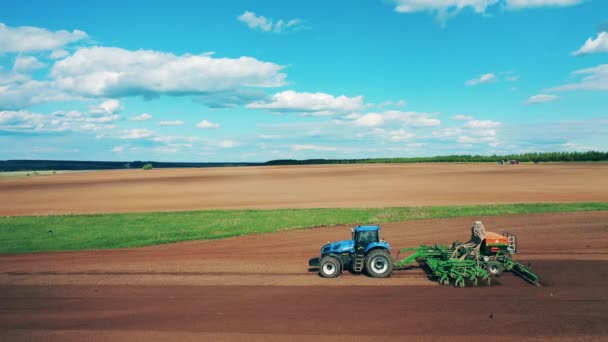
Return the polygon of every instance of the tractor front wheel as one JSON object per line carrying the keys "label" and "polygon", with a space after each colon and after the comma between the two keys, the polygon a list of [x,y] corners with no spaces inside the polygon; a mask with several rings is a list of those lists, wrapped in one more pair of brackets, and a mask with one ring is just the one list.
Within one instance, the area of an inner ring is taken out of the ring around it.
{"label": "tractor front wheel", "polygon": [[336,257],[332,256],[324,256],[319,263],[319,276],[326,278],[335,278],[340,274],[341,270],[341,263]]}
{"label": "tractor front wheel", "polygon": [[393,263],[391,258],[389,254],[386,250],[380,249],[376,249],[369,252],[366,258],[366,268],[367,272],[371,277],[378,278],[382,278],[390,276],[392,272],[393,268]]}

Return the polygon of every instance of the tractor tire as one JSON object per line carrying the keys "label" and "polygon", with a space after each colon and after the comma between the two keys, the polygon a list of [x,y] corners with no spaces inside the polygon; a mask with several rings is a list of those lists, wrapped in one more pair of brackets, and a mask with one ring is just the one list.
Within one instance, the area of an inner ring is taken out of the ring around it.
{"label": "tractor tire", "polygon": [[393,270],[393,263],[392,259],[387,251],[382,249],[376,249],[369,252],[366,257],[365,268],[369,276],[376,278],[382,278],[390,276]]}
{"label": "tractor tire", "polygon": [[486,269],[489,274],[496,277],[500,276],[503,272],[504,270],[504,266],[499,262],[493,261],[491,261],[486,263]]}
{"label": "tractor tire", "polygon": [[326,278],[334,278],[338,276],[341,272],[341,263],[336,257],[328,255],[330,256],[325,256],[320,260],[319,265],[319,276]]}

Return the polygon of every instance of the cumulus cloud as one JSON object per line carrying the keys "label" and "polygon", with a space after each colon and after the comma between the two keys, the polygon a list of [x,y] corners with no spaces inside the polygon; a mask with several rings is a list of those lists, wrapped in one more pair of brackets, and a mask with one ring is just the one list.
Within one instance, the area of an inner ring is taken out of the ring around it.
{"label": "cumulus cloud", "polygon": [[[97,111],[81,112],[76,110],[66,111],[56,111],[51,114],[46,114],[34,113],[23,110],[17,111],[0,111],[0,130],[40,133],[49,132],[86,131],[102,131],[114,128],[113,122],[119,119],[119,115],[113,112],[95,112]],[[98,108],[93,105],[92,109]]]}
{"label": "cumulus cloud", "polygon": [[484,15],[488,9],[497,5],[501,4],[508,9],[515,10],[551,6],[556,7],[558,6],[563,7],[577,5],[586,0],[391,0],[395,5],[395,11],[401,13],[429,12],[436,15],[437,20],[444,25],[448,17],[459,14],[463,10],[467,9],[472,11],[477,14]]}
{"label": "cumulus cloud", "polygon": [[469,128],[481,128],[485,129],[489,128],[493,128],[497,127],[501,125],[501,123],[496,121],[490,120],[476,120],[475,119],[468,121],[464,126],[464,127]]}
{"label": "cumulus cloud", "polygon": [[102,102],[98,104],[89,107],[89,112],[95,114],[112,114],[120,112],[123,108],[122,104],[119,100],[115,99],[110,99]]}
{"label": "cumulus cloud", "polygon": [[259,101],[265,98],[266,94],[262,90],[256,89],[237,89],[198,95],[194,97],[194,101],[205,105],[211,108],[232,108],[242,106],[252,102]]}
{"label": "cumulus cloud", "polygon": [[455,141],[460,144],[478,144],[482,143],[497,147],[497,134],[495,129],[475,128],[476,129],[470,128],[456,127],[454,128],[447,128],[435,131],[432,133],[434,137],[443,140]]}
{"label": "cumulus cloud", "polygon": [[556,87],[550,90],[557,91],[588,90],[597,90],[604,91],[608,90],[608,64],[603,64],[595,67],[575,71],[573,74],[578,76],[580,75],[584,77],[577,82],[567,84],[560,86]]}
{"label": "cumulus cloud", "polygon": [[117,146],[112,149],[112,152],[118,153],[122,153],[123,152],[125,147],[123,146]]}
{"label": "cumulus cloud", "polygon": [[530,97],[526,102],[528,104],[535,104],[548,102],[553,101],[559,98],[559,96],[550,94],[538,94]]}
{"label": "cumulus cloud", "polygon": [[[13,75],[14,82],[0,86],[0,109],[21,109],[36,104],[48,102],[56,102],[76,100],[82,100],[82,97],[73,95],[59,89],[53,86],[53,82],[49,81],[44,81],[32,80],[22,75]],[[3,83],[0,79],[0,85]]]}
{"label": "cumulus cloud", "polygon": [[7,85],[15,84],[16,83],[21,83],[30,80],[29,76],[15,71],[5,72],[2,71],[2,67],[0,65],[0,86]]}
{"label": "cumulus cloud", "polygon": [[0,130],[29,130],[41,127],[44,124],[45,118],[43,115],[26,111],[0,111]]}
{"label": "cumulus cloud", "polygon": [[458,121],[466,121],[473,120],[473,117],[471,116],[460,114],[453,116],[452,119]]}
{"label": "cumulus cloud", "polygon": [[263,109],[275,112],[291,112],[306,113],[320,116],[351,112],[360,110],[363,106],[363,96],[349,97],[343,95],[337,96],[319,92],[315,93],[299,92],[289,90],[274,94],[270,99],[253,102],[247,105],[247,108],[256,109]]}
{"label": "cumulus cloud", "polygon": [[402,129],[398,130],[395,130],[386,132],[386,134],[389,140],[393,142],[402,142],[410,140],[414,138],[416,134],[409,132],[408,132]]}
{"label": "cumulus cloud", "polygon": [[424,11],[447,11],[452,9],[459,10],[469,7],[478,13],[482,13],[490,6],[496,3],[498,0],[392,0],[396,4],[395,11],[403,13],[408,13]]}
{"label": "cumulus cloud", "polygon": [[301,28],[302,22],[300,19],[284,20],[281,19],[275,22],[274,20],[265,17],[256,15],[254,12],[246,11],[237,17],[237,20],[243,22],[250,28],[254,29],[258,29],[264,32],[270,32],[279,33],[297,29]]}
{"label": "cumulus cloud", "polygon": [[202,120],[196,125],[198,128],[207,129],[215,129],[220,128],[221,125],[220,124],[211,122],[207,120]]}
{"label": "cumulus cloud", "polygon": [[60,59],[69,55],[69,53],[67,50],[61,49],[56,49],[58,50],[53,50],[49,56],[52,60]]}
{"label": "cumulus cloud", "polygon": [[324,146],[308,144],[299,144],[291,146],[292,150],[297,151],[337,151],[337,147],[329,146]]}
{"label": "cumulus cloud", "polygon": [[141,114],[130,118],[132,119],[129,120],[134,121],[147,121],[151,119],[152,119],[152,115],[151,115],[148,113],[143,113]]}
{"label": "cumulus cloud", "polygon": [[46,64],[39,61],[36,57],[32,56],[18,56],[15,60],[13,69],[17,72],[30,72],[42,68],[46,66]]}
{"label": "cumulus cloud", "polygon": [[438,119],[433,117],[433,115],[428,113],[395,111],[386,111],[379,113],[368,113],[360,116],[353,121],[354,125],[366,127],[378,127],[387,124],[396,124],[404,126],[417,127],[421,127],[438,126],[442,122]]}
{"label": "cumulus cloud", "polygon": [[604,52],[608,52],[608,32],[600,32],[595,39],[591,38],[588,38],[582,47],[576,51],[575,50],[572,54],[576,56],[581,55]]}
{"label": "cumulus cloud", "polygon": [[205,94],[247,87],[276,87],[284,85],[286,75],[280,72],[283,66],[268,62],[263,62],[251,57],[229,58],[215,58],[207,54],[195,55],[188,54],[177,56],[173,54],[149,50],[140,50],[134,51],[113,47],[92,47],[78,50],[72,55],[55,63],[50,74],[56,79],[57,86],[64,90],[85,96],[98,97],[117,97],[141,95],[149,97],[163,94],[174,95],[190,95]]}
{"label": "cumulus cloud", "polygon": [[506,0],[506,7],[510,9],[538,8],[539,7],[564,7],[578,5],[586,0]]}
{"label": "cumulus cloud", "polygon": [[160,120],[159,125],[164,126],[179,126],[184,125],[184,121],[180,120],[175,120],[173,121],[161,121]]}
{"label": "cumulus cloud", "polygon": [[432,131],[432,136],[441,140],[454,141],[457,143],[469,145],[474,144],[486,144],[493,147],[498,146],[498,142],[496,128],[502,125],[500,122],[491,120],[478,120],[468,116],[462,116],[466,121],[461,127],[450,127]]}
{"label": "cumulus cloud", "polygon": [[354,121],[355,125],[360,126],[370,127],[374,127],[383,125],[385,121],[383,115],[378,113],[367,113],[369,114],[362,115],[355,119]]}
{"label": "cumulus cloud", "polygon": [[124,130],[122,135],[121,136],[122,139],[139,139],[152,137],[155,133],[153,131],[146,129],[131,129],[127,130]]}
{"label": "cumulus cloud", "polygon": [[59,49],[68,44],[87,38],[87,34],[79,30],[68,31],[64,30],[54,31],[50,31],[42,28],[25,26],[17,27],[10,27],[4,24],[0,23],[0,53],[12,53],[35,52]]}
{"label": "cumulus cloud", "polygon": [[240,144],[239,142],[232,140],[223,140],[217,145],[222,148],[233,148],[239,146]]}
{"label": "cumulus cloud", "polygon": [[470,86],[474,86],[479,84],[486,83],[492,81],[496,79],[496,75],[493,73],[486,73],[477,78],[472,79],[465,82],[466,85]]}

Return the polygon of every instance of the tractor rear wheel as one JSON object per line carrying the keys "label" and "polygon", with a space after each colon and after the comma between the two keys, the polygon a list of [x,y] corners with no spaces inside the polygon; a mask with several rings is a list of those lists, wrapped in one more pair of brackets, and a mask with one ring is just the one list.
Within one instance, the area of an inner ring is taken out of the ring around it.
{"label": "tractor rear wheel", "polygon": [[326,278],[335,278],[340,274],[341,270],[341,263],[336,257],[332,256],[324,256],[319,263],[319,276]]}
{"label": "tractor rear wheel", "polygon": [[377,278],[382,278],[390,276],[392,272],[393,268],[393,263],[391,258],[389,254],[386,250],[380,249],[376,249],[371,251],[367,254],[366,261],[366,270],[368,274],[372,277]]}

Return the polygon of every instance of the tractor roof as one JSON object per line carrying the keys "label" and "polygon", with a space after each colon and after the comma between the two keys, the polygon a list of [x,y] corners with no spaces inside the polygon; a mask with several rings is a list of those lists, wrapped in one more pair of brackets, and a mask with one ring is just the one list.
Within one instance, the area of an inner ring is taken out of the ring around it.
{"label": "tractor roof", "polygon": [[357,232],[368,231],[375,231],[380,229],[380,226],[378,225],[369,225],[365,226],[359,226],[355,227],[355,231]]}

